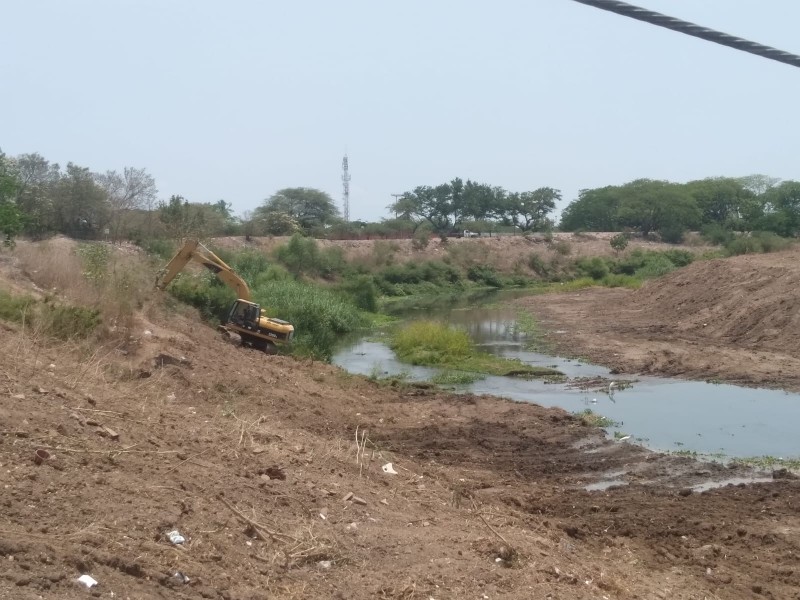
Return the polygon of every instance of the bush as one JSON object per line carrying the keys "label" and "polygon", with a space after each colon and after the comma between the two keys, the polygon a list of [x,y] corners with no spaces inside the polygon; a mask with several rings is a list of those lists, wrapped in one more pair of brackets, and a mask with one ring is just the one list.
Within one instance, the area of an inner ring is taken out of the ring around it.
{"label": "bush", "polygon": [[485,265],[477,265],[469,268],[467,274],[468,279],[476,283],[492,287],[499,288],[503,287],[503,281],[493,267]]}
{"label": "bush", "polygon": [[295,234],[286,245],[277,248],[275,254],[277,259],[296,277],[303,275],[318,276],[329,279],[343,272],[346,268],[343,252],[341,248],[333,247],[320,251],[315,238],[305,238],[299,234]]}
{"label": "bush", "polygon": [[626,249],[629,244],[629,237],[624,233],[619,233],[611,238],[610,245],[615,252],[620,252]]}
{"label": "bush", "polygon": [[430,240],[430,233],[427,229],[419,228],[414,234],[411,244],[413,250],[418,251],[424,250],[428,247]]}
{"label": "bush", "polygon": [[647,256],[642,266],[635,271],[634,275],[641,279],[646,279],[659,277],[675,270],[676,266],[662,253],[653,253]]}
{"label": "bush", "polygon": [[753,253],[766,253],[778,251],[786,248],[791,244],[790,240],[781,237],[771,232],[754,232],[750,235],[745,235],[737,237],[731,240],[724,246],[726,254],[730,256]]}
{"label": "bush", "polygon": [[667,258],[675,267],[683,267],[692,263],[696,257],[691,251],[676,249],[670,249],[662,252],[661,254]]}
{"label": "bush", "polygon": [[358,308],[370,312],[377,312],[378,308],[378,290],[372,277],[368,275],[358,275],[344,282],[339,289],[349,297]]}
{"label": "bush", "polygon": [[569,242],[565,240],[559,240],[550,244],[550,248],[559,255],[564,256],[571,254],[572,248]]}
{"label": "bush", "polygon": [[99,311],[83,307],[63,305],[49,306],[43,310],[42,319],[46,329],[51,335],[63,340],[88,337],[100,325],[101,320]]}
{"label": "bush", "polygon": [[704,239],[713,244],[722,245],[726,245],[734,239],[735,235],[733,231],[717,223],[713,223],[705,226],[701,232]]}
{"label": "bush", "polygon": [[27,319],[31,318],[31,312],[35,301],[32,297],[26,296],[16,296],[0,289],[0,319],[8,321],[18,322],[22,322]]}
{"label": "bush", "polygon": [[590,277],[595,280],[600,280],[609,273],[609,268],[607,263],[600,257],[595,257],[591,258],[581,258],[576,263],[576,267],[579,273]]}

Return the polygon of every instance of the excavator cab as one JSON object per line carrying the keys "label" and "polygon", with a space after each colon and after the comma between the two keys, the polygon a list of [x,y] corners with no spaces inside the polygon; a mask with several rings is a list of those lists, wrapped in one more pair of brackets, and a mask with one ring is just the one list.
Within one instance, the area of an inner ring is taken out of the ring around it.
{"label": "excavator cab", "polygon": [[257,330],[260,313],[260,309],[259,305],[242,299],[237,299],[234,303],[229,313],[228,322],[249,330]]}

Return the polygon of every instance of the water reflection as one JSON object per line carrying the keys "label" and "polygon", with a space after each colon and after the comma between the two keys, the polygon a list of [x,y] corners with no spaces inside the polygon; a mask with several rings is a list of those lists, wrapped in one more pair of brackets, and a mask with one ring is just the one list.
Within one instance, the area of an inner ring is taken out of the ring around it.
{"label": "water reflection", "polygon": [[[606,389],[583,390],[567,385],[500,377],[488,376],[482,380],[456,388],[460,391],[493,395],[550,406],[557,406],[572,412],[580,412],[588,408],[619,423],[609,429],[610,433],[629,434],[637,441],[655,449],[729,456],[771,456],[789,458],[800,457],[800,440],[795,431],[800,419],[800,395],[778,391],[651,377],[640,377],[632,388],[616,391],[612,402]],[[435,317],[466,329],[481,348],[501,356],[520,359],[527,364],[557,368],[570,378],[593,377],[613,377],[605,367],[526,350],[526,337],[516,325],[516,311],[510,308],[485,306],[465,309],[454,302],[448,306],[428,306],[421,314],[426,318]],[[389,348],[381,342],[359,340],[341,349],[332,362],[351,372],[380,377],[402,375],[416,381],[428,380],[439,371],[433,368],[415,367],[399,362]]]}

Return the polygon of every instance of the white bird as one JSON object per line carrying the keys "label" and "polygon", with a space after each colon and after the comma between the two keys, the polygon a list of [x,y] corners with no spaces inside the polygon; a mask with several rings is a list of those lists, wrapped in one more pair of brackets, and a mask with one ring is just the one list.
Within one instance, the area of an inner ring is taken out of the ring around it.
{"label": "white bird", "polygon": [[633,436],[629,435],[626,435],[621,437],[616,441],[620,442],[625,441],[631,438]]}

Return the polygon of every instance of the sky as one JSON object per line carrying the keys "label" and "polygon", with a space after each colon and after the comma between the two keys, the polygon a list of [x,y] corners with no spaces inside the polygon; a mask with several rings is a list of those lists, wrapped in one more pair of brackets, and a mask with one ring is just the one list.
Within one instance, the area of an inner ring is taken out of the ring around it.
{"label": "sky", "polygon": [[[38,0],[5,3],[0,41],[0,148],[8,155],[36,152],[63,166],[70,161],[98,172],[144,167],[155,179],[163,200],[176,193],[194,202],[228,201],[241,216],[283,187],[313,187],[327,192],[342,209],[342,157],[347,153],[351,172],[350,220],[376,221],[390,217],[391,195],[461,177],[521,192],[547,186],[562,190],[561,210],[583,189],[621,183],[644,177],[676,181],[757,173],[799,181],[800,69],[566,0],[321,1],[187,0]],[[800,53],[795,27],[800,20],[800,1],[788,0],[630,0],[634,4],[790,52]]]}

